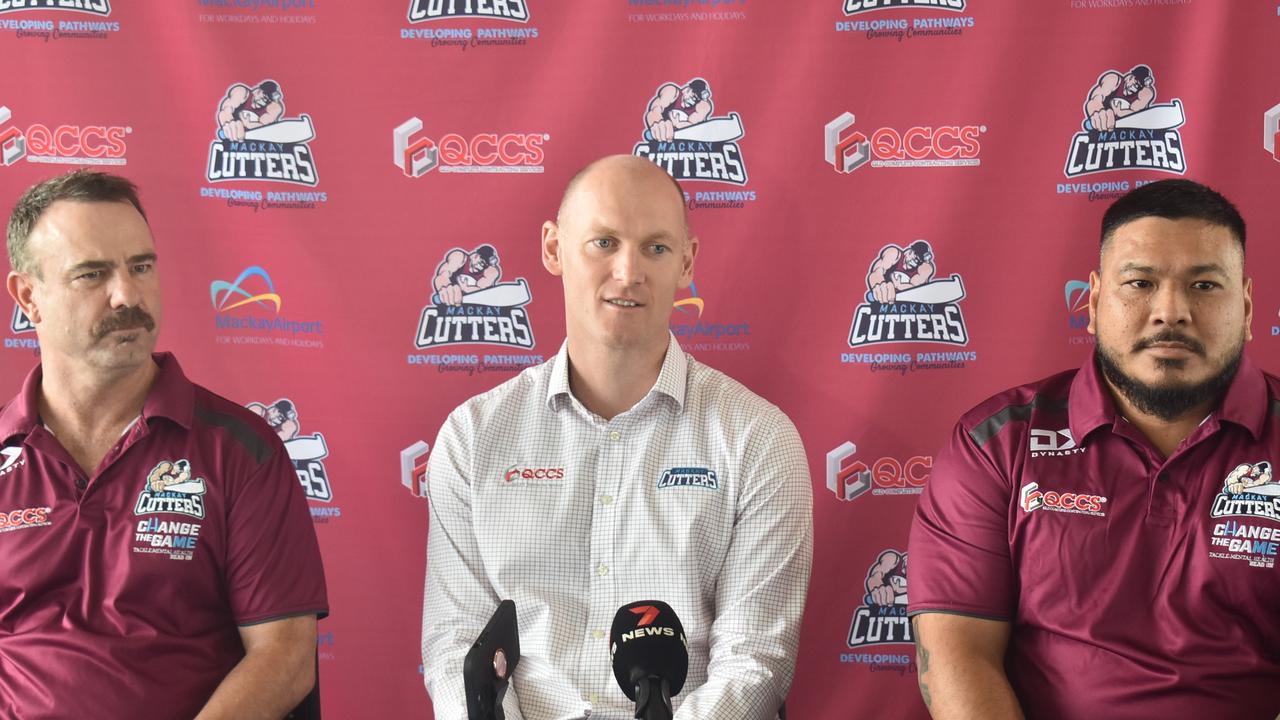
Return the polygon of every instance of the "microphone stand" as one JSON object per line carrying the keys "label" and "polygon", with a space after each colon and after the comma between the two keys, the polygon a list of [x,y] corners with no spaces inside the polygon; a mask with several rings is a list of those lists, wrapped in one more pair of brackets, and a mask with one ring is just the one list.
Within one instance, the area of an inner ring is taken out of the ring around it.
{"label": "microphone stand", "polygon": [[670,694],[667,679],[653,675],[636,679],[636,696],[635,719],[640,720],[673,720],[673,713]]}

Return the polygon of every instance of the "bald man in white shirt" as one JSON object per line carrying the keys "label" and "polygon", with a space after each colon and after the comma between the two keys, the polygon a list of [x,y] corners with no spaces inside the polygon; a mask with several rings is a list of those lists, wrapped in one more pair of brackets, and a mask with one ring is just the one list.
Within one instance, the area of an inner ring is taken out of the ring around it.
{"label": "bald man in white shirt", "polygon": [[461,667],[466,652],[502,598],[516,601],[522,656],[503,703],[508,719],[633,718],[633,706],[615,682],[610,663],[609,628],[616,610],[627,603],[652,599],[668,602],[683,622],[689,649],[688,681],[673,699],[676,720],[775,718],[791,683],[812,554],[812,494],[806,457],[797,432],[785,414],[738,383],[685,354],[667,329],[676,291],[691,284],[699,240],[689,234],[681,189],[669,175],[645,159],[617,155],[595,161],[570,180],[555,221],[542,227],[542,261],[549,272],[563,279],[567,338],[556,357],[459,406],[442,426],[429,462],[428,493],[431,509],[422,645],[426,684],[439,720],[466,719]]}

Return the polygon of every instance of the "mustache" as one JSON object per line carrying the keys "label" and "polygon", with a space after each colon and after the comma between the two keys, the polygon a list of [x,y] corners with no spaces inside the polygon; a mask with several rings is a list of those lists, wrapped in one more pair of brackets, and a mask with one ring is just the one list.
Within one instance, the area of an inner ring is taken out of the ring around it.
{"label": "mustache", "polygon": [[142,328],[149,332],[155,329],[155,322],[152,316],[140,307],[126,307],[104,318],[95,325],[92,330],[95,339],[101,340],[111,333],[116,331]]}
{"label": "mustache", "polygon": [[1149,348],[1158,343],[1180,343],[1198,355],[1205,355],[1206,351],[1205,346],[1197,340],[1171,329],[1167,329],[1149,337],[1139,340],[1134,346],[1133,351],[1138,351]]}

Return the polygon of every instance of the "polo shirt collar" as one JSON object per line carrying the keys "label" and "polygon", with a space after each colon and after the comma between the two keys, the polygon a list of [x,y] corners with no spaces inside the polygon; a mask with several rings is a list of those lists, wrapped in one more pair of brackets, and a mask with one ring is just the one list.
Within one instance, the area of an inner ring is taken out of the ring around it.
{"label": "polo shirt collar", "polygon": [[[154,353],[152,359],[160,368],[144,403],[142,417],[146,420],[155,417],[166,417],[189,429],[192,421],[194,406],[194,387],[183,373],[176,359],[171,353]],[[19,392],[0,412],[0,443],[6,443],[15,436],[28,434],[41,424],[38,406],[38,391],[42,378],[42,366],[38,363],[27,375]]]}
{"label": "polo shirt collar", "polygon": [[[657,379],[654,385],[646,395],[646,399],[657,393],[671,398],[678,408],[682,408],[685,400],[688,370],[688,358],[670,332],[667,351]],[[551,373],[546,400],[549,408],[554,411],[562,407],[561,398],[567,401],[573,399],[569,383],[569,363],[566,340],[552,361]]]}
{"label": "polo shirt collar", "polygon": [[[1069,393],[1069,424],[1077,444],[1098,427],[1113,424],[1117,415],[1116,407],[1092,353],[1073,380]],[[1214,411],[1220,421],[1231,422],[1248,430],[1256,440],[1261,437],[1270,400],[1263,372],[1246,355],[1242,359],[1240,366],[1227,391],[1219,408]]]}

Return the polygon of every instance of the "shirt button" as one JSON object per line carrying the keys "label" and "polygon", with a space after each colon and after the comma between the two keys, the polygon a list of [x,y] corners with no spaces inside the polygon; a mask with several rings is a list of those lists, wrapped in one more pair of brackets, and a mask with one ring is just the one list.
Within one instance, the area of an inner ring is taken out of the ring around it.
{"label": "shirt button", "polygon": [[600,497],[600,502],[604,505],[611,505],[613,501],[612,495],[604,495]]}
{"label": "shirt button", "polygon": [[604,638],[604,633],[601,629],[593,630],[591,634],[593,638],[598,640]]}
{"label": "shirt button", "polygon": [[599,563],[596,569],[597,575],[604,576],[608,574],[609,570],[608,566],[603,563]]}
{"label": "shirt button", "polygon": [[84,490],[87,486],[87,482],[83,477],[78,477],[75,482],[76,487],[81,490]]}
{"label": "shirt button", "polygon": [[597,704],[599,700],[598,694],[593,692],[588,695],[588,701],[593,704]]}
{"label": "shirt button", "polygon": [[618,441],[621,437],[621,433],[615,430],[609,432],[608,436],[611,441]]}

